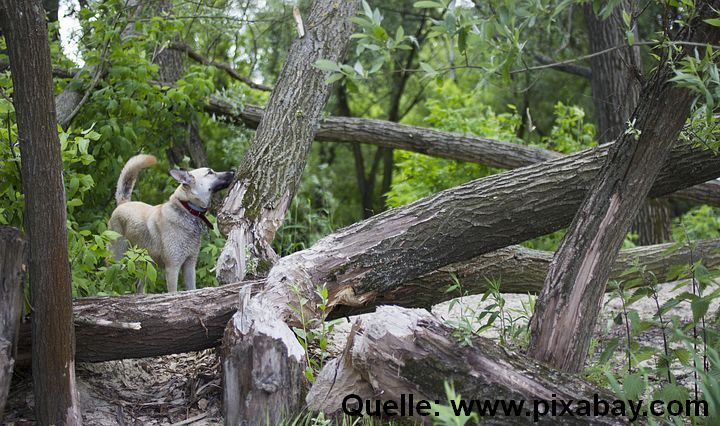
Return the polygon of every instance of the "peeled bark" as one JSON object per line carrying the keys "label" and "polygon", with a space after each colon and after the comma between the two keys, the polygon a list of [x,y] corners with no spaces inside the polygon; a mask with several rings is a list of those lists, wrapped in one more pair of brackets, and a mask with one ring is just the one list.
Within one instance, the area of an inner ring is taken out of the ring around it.
{"label": "peeled bark", "polygon": [[0,226],[0,420],[3,416],[4,408],[10,386],[17,348],[18,335],[23,308],[23,292],[25,273],[23,262],[25,243],[17,229],[5,226]]}
{"label": "peeled bark", "polygon": [[[346,395],[355,394],[363,399],[387,401],[396,401],[399,413],[400,401],[412,395],[415,404],[420,400],[448,402],[444,385],[451,382],[456,393],[466,400],[517,402],[523,401],[523,408],[518,407],[517,415],[505,415],[499,408],[495,415],[483,419],[495,424],[515,425],[520,424],[535,424],[538,420],[549,421],[553,424],[613,424],[628,424],[627,417],[601,416],[540,416],[540,400],[559,405],[559,400],[568,401],[573,412],[578,409],[581,400],[590,402],[601,399],[610,403],[618,399],[608,392],[578,378],[549,368],[523,356],[510,352],[488,339],[476,336],[470,337],[472,345],[463,345],[453,334],[453,330],[443,324],[427,311],[383,306],[376,313],[356,322],[343,356],[323,369],[307,398],[309,409],[330,414],[342,414],[342,400]],[[416,406],[412,417],[428,422],[430,417],[419,415]],[[429,414],[436,410],[427,408],[425,413]],[[405,402],[405,415],[410,414]],[[532,411],[534,404],[538,409],[536,413]]]}
{"label": "peeled bark", "polygon": [[246,256],[256,265],[254,274],[265,274],[277,257],[270,245],[297,190],[321,116],[330,92],[330,87],[326,82],[327,74],[314,66],[318,60],[342,61],[352,32],[351,18],[354,14],[359,1],[334,2],[327,0],[316,0],[305,22],[306,34],[294,41],[271,96],[263,119],[259,125],[253,142],[241,164],[235,180],[218,215],[218,223],[221,230],[228,238],[217,263],[218,282],[227,283],[242,280],[248,272]]}
{"label": "peeled bark", "polygon": [[[532,334],[528,354],[543,362],[565,371],[576,372],[583,368],[611,267],[629,227],[651,189],[660,169],[688,116],[695,94],[669,81],[673,74],[671,67],[665,62],[643,89],[640,101],[632,119],[637,132],[627,132],[612,146],[608,158],[582,204],[553,260],[531,322]],[[720,39],[720,29],[701,21],[715,14],[711,10],[720,8],[720,0],[701,4],[698,10],[698,16],[693,18],[683,33],[685,41],[714,44]],[[685,55],[703,54],[686,50],[671,60],[675,64]]]}
{"label": "peeled bark", "polygon": [[29,242],[29,257],[28,268],[31,291],[33,342],[33,378],[36,420],[41,424],[81,425],[74,367],[74,334],[72,318],[71,283],[67,243],[65,194],[62,175],[63,169],[54,106],[51,58],[44,12],[41,3],[36,0],[3,0],[0,23],[7,42],[14,91],[13,96],[20,144],[22,185],[25,198],[24,215],[24,227]]}

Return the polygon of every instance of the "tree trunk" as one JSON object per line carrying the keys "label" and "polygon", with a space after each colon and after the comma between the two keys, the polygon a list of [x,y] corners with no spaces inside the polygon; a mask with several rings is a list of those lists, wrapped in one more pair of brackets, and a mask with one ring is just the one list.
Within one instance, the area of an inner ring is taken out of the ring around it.
{"label": "tree trunk", "polygon": [[325,82],[327,74],[314,66],[315,62],[322,59],[338,62],[344,57],[353,26],[348,18],[354,15],[358,2],[352,1],[339,3],[326,0],[316,0],[305,23],[307,33],[294,41],[269,101],[263,120],[259,124],[254,140],[240,167],[235,181],[218,215],[219,228],[228,238],[217,264],[218,282],[227,283],[242,280],[248,272],[246,255],[257,265],[250,274],[265,274],[277,257],[270,245],[297,190],[317,128],[318,123],[330,92],[330,86]]}
{"label": "tree trunk", "polygon": [[[218,346],[228,321],[238,308],[238,291],[244,286],[251,286],[253,291],[260,291],[265,285],[265,280],[260,280],[173,294],[81,298],[74,302],[75,331],[77,336],[76,359],[80,362],[96,362],[129,358],[138,358],[201,350]],[[371,311],[378,305],[389,304],[415,308],[426,308],[461,295],[445,291],[451,282],[449,274],[454,273],[462,284],[464,294],[483,294],[487,289],[487,278],[499,278],[505,293],[537,294],[541,290],[553,253],[512,246],[479,256],[468,261],[455,263],[414,279],[389,288],[362,306],[351,307],[336,299],[342,294],[333,290],[333,283],[328,283],[328,289],[333,295],[329,320]],[[668,254],[669,244],[622,250],[612,269],[612,279],[643,280],[639,272],[626,273],[635,262],[661,282],[674,280],[677,268],[690,262],[689,248],[684,247]],[[710,269],[720,265],[720,239],[698,241],[693,247],[693,256]],[[25,326],[21,329],[17,362],[26,365],[30,359],[30,328]]]}
{"label": "tree trunk", "polygon": [[[532,336],[528,354],[563,371],[576,372],[582,370],[611,267],[627,231],[642,203],[650,191],[670,148],[676,139],[690,111],[690,106],[695,95],[669,81],[674,73],[669,65],[663,63],[654,76],[643,89],[641,99],[632,119],[637,133],[627,132],[612,146],[608,158],[582,204],[553,260],[542,292],[536,304],[536,311],[531,322]],[[694,18],[687,29],[685,41],[715,44],[720,36],[720,29],[704,24],[700,18]],[[707,18],[711,13],[709,5],[705,3],[700,7],[699,16]],[[720,1],[711,1],[716,10],[720,5]]]}
{"label": "tree trunk", "polygon": [[[337,117],[331,116],[323,119],[315,137],[316,141],[327,142],[360,143],[415,152],[441,158],[478,163],[505,169],[513,169],[563,157],[563,154],[543,149],[484,138],[472,135],[465,135],[374,119]],[[211,98],[206,107],[207,112],[222,116],[255,129],[264,115],[264,109],[247,104],[241,112],[225,101],[218,98]],[[703,203],[720,208],[720,183],[713,181],[682,189],[672,194],[672,198],[695,203]]]}
{"label": "tree trunk", "polygon": [[25,273],[23,264],[25,243],[17,229],[5,226],[0,226],[0,419],[2,419],[5,405],[11,381],[18,341],[19,330],[23,308],[23,292]]}
{"label": "tree trunk", "polygon": [[13,100],[15,107],[20,144],[22,185],[25,196],[24,226],[29,242],[29,274],[32,297],[33,374],[36,420],[42,424],[81,424],[74,370],[74,334],[72,317],[71,285],[67,243],[65,194],[62,175],[63,171],[54,105],[52,71],[45,16],[41,3],[37,0],[3,0],[2,27],[7,43],[14,89]]}
{"label": "tree trunk", "polygon": [[637,245],[651,245],[669,241],[671,240],[672,222],[672,209],[667,199],[648,199],[641,207],[631,227],[631,231],[636,232],[638,236]]}
{"label": "tree trunk", "polygon": [[589,59],[592,72],[590,79],[598,126],[598,141],[602,144],[617,140],[626,129],[628,120],[635,109],[640,97],[642,68],[639,47],[629,46],[625,33],[625,26],[622,16],[623,11],[632,15],[634,0],[621,0],[613,9],[612,13],[606,18],[601,18],[594,13],[592,3],[584,4],[584,12],[590,47],[590,53],[595,53],[626,44],[626,48],[615,50],[608,54],[595,56]]}
{"label": "tree trunk", "polygon": [[[255,273],[265,273],[277,258],[270,245],[297,189],[330,89],[326,81],[327,74],[313,66],[319,59],[342,62],[353,28],[351,21],[359,5],[359,0],[340,2],[332,0],[315,0],[305,23],[306,34],[294,41],[269,101],[267,111],[257,130],[255,139],[241,166],[237,177],[218,216],[220,228],[229,237],[217,263],[218,279],[222,284],[242,280],[246,274],[246,249],[257,266]],[[251,298],[246,290],[246,303],[228,324],[223,344],[223,359],[225,394],[224,402],[225,422],[232,424],[263,419],[272,424],[300,408],[305,390],[304,353],[290,328],[283,322],[275,303],[263,293]],[[292,282],[278,283],[287,291]]]}
{"label": "tree trunk", "polygon": [[696,204],[705,204],[714,207],[720,207],[720,182],[716,180],[712,180],[702,184],[693,186],[673,193],[669,198],[672,198],[672,200],[688,202]]}
{"label": "tree trunk", "polygon": [[[425,310],[383,306],[374,314],[355,323],[343,355],[329,364],[323,369],[307,397],[308,407],[314,411],[322,411],[328,414],[342,414],[342,400],[353,393],[359,397],[350,400],[356,403],[365,400],[395,401],[398,414],[403,400],[404,415],[429,423],[427,415],[435,411],[428,406],[422,416],[415,405],[421,400],[447,402],[445,383],[452,384],[456,393],[468,402],[471,398],[481,404],[486,400],[491,404],[497,401],[518,403],[516,414],[504,415],[502,408],[498,408],[496,415],[481,418],[491,424],[513,425],[524,424],[535,424],[540,420],[569,425],[628,424],[626,416],[551,416],[550,406],[562,400],[569,403],[573,413],[582,408],[580,401],[586,401],[589,408],[595,400],[605,400],[611,407],[616,398],[610,393],[572,375],[556,371],[523,356],[510,352],[488,339],[476,336],[469,337],[473,344],[464,345],[453,335],[453,330],[439,322],[435,317]],[[361,403],[357,408],[367,415],[367,408]],[[414,399],[412,403],[408,401],[409,395]]]}
{"label": "tree trunk", "polygon": [[[595,72],[590,76],[592,90],[598,125],[598,139],[600,143],[607,143],[618,139],[627,127],[627,123],[638,102],[641,88],[642,68],[639,47],[628,47],[616,50],[608,54],[595,56],[589,59],[590,65]],[[583,7],[590,45],[590,53],[599,52],[628,43],[625,32],[626,28],[622,16],[623,12],[633,15],[635,8],[635,0],[622,0],[613,9],[611,15],[604,19],[596,15],[593,10],[593,4],[588,3]],[[657,244],[669,241],[671,221],[670,212],[665,204],[648,200],[639,213],[631,229],[638,234],[638,244],[644,245]]]}

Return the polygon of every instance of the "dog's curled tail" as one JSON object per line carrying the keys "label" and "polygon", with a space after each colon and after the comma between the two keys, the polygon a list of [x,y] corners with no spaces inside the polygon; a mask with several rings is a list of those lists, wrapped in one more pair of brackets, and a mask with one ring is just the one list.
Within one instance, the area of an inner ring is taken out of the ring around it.
{"label": "dog's curled tail", "polygon": [[139,174],[143,169],[148,168],[156,164],[157,160],[155,156],[140,154],[129,159],[123,168],[118,180],[117,188],[115,196],[118,205],[130,201],[134,185]]}

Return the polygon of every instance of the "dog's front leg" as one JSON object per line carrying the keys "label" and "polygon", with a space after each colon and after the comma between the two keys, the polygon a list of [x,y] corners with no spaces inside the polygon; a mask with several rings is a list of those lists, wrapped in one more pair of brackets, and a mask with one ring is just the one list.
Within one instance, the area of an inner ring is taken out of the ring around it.
{"label": "dog's front leg", "polygon": [[196,271],[197,257],[189,257],[184,263],[182,268],[185,290],[192,290],[196,289]]}
{"label": "dog's front leg", "polygon": [[166,270],[165,270],[167,289],[169,293],[177,292],[178,274],[179,276],[180,267],[175,265],[166,266]]}

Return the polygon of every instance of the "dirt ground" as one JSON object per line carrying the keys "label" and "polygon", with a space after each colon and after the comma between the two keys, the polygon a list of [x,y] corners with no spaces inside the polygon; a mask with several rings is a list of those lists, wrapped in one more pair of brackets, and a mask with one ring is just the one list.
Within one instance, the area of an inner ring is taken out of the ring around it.
{"label": "dirt ground", "polygon": [[[221,375],[219,361],[215,349],[200,352],[134,360],[112,361],[92,364],[82,363],[77,366],[77,380],[80,393],[84,425],[223,425]],[[32,381],[27,371],[19,370],[16,375],[10,393],[3,424],[19,426],[33,424],[33,406]],[[602,318],[598,323],[596,335],[600,343],[598,351],[602,350],[602,342],[613,336],[621,336],[625,327],[613,324],[610,320],[622,309],[619,300],[608,301],[607,296]],[[448,302],[435,306],[432,313],[444,319],[458,318],[460,310],[470,308],[478,311],[491,301],[480,302],[481,296],[468,296],[450,310]],[[342,349],[350,329],[350,322],[344,321],[337,325],[330,341],[331,352],[339,353]],[[655,304],[651,299],[644,299],[632,306],[644,320],[651,318],[655,311]],[[528,295],[505,294],[506,308],[512,312],[521,310],[522,303],[527,301]],[[642,336],[642,343],[646,345],[662,345],[662,336],[659,330],[651,330]],[[686,321],[690,320],[692,315],[689,306],[682,304],[673,309],[668,315],[676,314]],[[671,291],[673,284],[661,285],[661,303],[686,289]],[[681,380],[690,378],[690,372],[678,368],[676,374]],[[489,337],[497,337],[499,329],[495,328],[484,333]],[[720,306],[716,301],[709,311],[713,317]],[[620,349],[616,355],[616,361],[623,357]]]}

